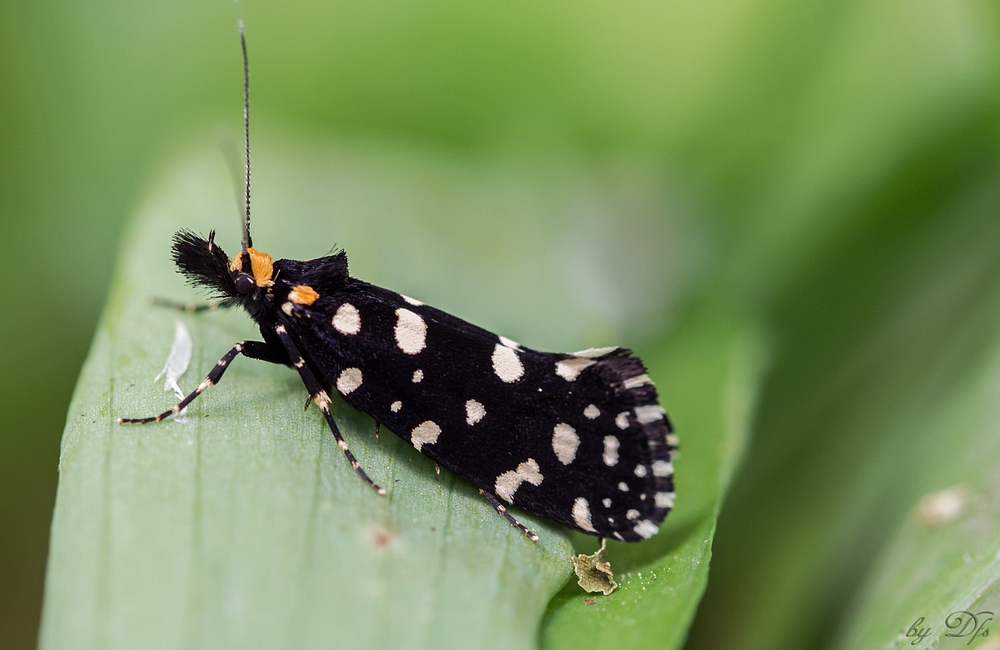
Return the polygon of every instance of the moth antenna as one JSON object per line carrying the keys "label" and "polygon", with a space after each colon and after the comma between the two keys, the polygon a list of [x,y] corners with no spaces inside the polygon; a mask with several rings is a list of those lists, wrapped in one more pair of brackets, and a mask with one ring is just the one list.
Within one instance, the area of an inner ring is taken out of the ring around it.
{"label": "moth antenna", "polygon": [[244,72],[244,117],[246,168],[245,217],[242,230],[242,251],[245,255],[252,244],[250,230],[250,185],[251,173],[249,103],[249,68],[243,19],[239,19],[239,26]]}

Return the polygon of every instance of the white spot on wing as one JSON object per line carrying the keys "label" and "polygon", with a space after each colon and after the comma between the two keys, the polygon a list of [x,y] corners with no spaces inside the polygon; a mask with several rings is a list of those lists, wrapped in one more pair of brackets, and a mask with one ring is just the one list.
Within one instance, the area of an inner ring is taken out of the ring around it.
{"label": "white spot on wing", "polygon": [[394,413],[399,411],[402,407],[402,402],[400,401],[394,401],[390,406],[390,410]]}
{"label": "white spot on wing", "polygon": [[524,373],[524,368],[515,350],[497,343],[492,356],[492,362],[495,374],[502,380],[507,383],[512,383],[520,379]]}
{"label": "white spot on wing", "polygon": [[562,377],[568,381],[574,381],[584,369],[597,363],[591,359],[581,358],[569,358],[556,362],[556,374]]}
{"label": "white spot on wing", "polygon": [[514,349],[520,349],[520,344],[508,338],[503,336],[499,336],[499,341],[505,346]]}
{"label": "white spot on wing", "polygon": [[509,503],[513,503],[513,496],[522,483],[526,481],[533,485],[537,486],[541,484],[544,478],[540,472],[537,462],[531,458],[519,464],[516,470],[504,472],[497,477],[494,489],[495,493]]}
{"label": "white spot on wing", "polygon": [[647,468],[642,464],[636,466],[634,472],[636,476],[641,478],[646,476],[647,472]]}
{"label": "white spot on wing", "polygon": [[675,493],[671,492],[657,492],[654,497],[655,503],[658,508],[673,508],[675,497]]}
{"label": "white spot on wing", "polygon": [[675,448],[679,446],[679,439],[677,435],[673,433],[666,434],[666,441],[668,445]]}
{"label": "white spot on wing", "polygon": [[398,347],[406,354],[415,355],[422,351],[426,346],[427,325],[421,316],[407,309],[401,308],[396,310],[398,320],[394,330]]}
{"label": "white spot on wing", "polygon": [[412,383],[420,383],[424,377],[424,374],[422,370],[419,369],[413,372]]}
{"label": "white spot on wing", "polygon": [[591,348],[571,353],[574,357],[593,358],[597,358],[608,354],[618,349],[617,347],[613,346],[611,347]]}
{"label": "white spot on wing", "polygon": [[602,502],[605,508],[610,508],[612,504],[612,500],[609,498],[605,498]]}
{"label": "white spot on wing", "polygon": [[351,304],[345,302],[339,306],[333,318],[332,323],[333,327],[340,332],[347,335],[353,335],[359,333],[361,326],[361,321],[360,314],[357,308]]}
{"label": "white spot on wing", "polygon": [[655,405],[639,406],[635,407],[636,419],[641,423],[650,423],[662,419],[665,412],[661,406],[653,404]]}
{"label": "white spot on wing", "polygon": [[344,370],[337,379],[336,386],[339,392],[346,395],[351,393],[361,386],[363,379],[361,370],[355,367],[351,367]]}
{"label": "white spot on wing", "polygon": [[652,471],[654,476],[659,477],[665,477],[673,475],[673,468],[672,463],[664,460],[657,460],[652,465]]}
{"label": "white spot on wing", "polygon": [[649,520],[643,520],[634,527],[634,531],[639,535],[645,539],[650,538],[658,532],[658,527]]}
{"label": "white spot on wing", "polygon": [[554,451],[560,462],[566,465],[570,464],[575,459],[577,450],[580,443],[580,439],[574,428],[565,423],[560,423],[554,426],[554,432],[552,440],[552,446]]}
{"label": "white spot on wing", "polygon": [[605,436],[604,441],[604,448],[603,459],[605,464],[609,466],[613,466],[617,464],[618,460],[618,456],[619,440],[614,436]]}
{"label": "white spot on wing", "polygon": [[638,518],[641,514],[635,509],[629,509],[626,514],[626,518],[630,520],[634,520]]}
{"label": "white spot on wing", "polygon": [[411,432],[411,444],[420,452],[423,445],[436,443],[441,432],[440,428],[435,422],[428,420],[416,426]]}
{"label": "white spot on wing", "polygon": [[618,427],[623,430],[627,429],[629,426],[629,416],[628,412],[621,412],[616,417],[615,422]]}
{"label": "white spot on wing", "polygon": [[473,399],[467,401],[465,406],[467,415],[466,420],[468,425],[472,426],[481,421],[486,414],[485,407],[479,402]]}
{"label": "white spot on wing", "polygon": [[588,501],[582,497],[578,497],[574,502],[572,509],[572,515],[575,522],[580,528],[592,532],[596,532],[593,527],[589,505]]}
{"label": "white spot on wing", "polygon": [[624,380],[624,389],[633,389],[645,385],[652,385],[652,382],[646,373],[642,375],[637,376]]}
{"label": "white spot on wing", "polygon": [[401,294],[400,293],[400,297],[406,302],[414,306],[423,306],[424,303],[408,296]]}
{"label": "white spot on wing", "polygon": [[630,490],[629,489],[628,485],[624,482],[620,482],[618,487],[620,491],[624,492],[628,492]]}
{"label": "white spot on wing", "polygon": [[585,409],[583,414],[589,419],[596,419],[600,414],[600,409],[593,404],[589,404]]}

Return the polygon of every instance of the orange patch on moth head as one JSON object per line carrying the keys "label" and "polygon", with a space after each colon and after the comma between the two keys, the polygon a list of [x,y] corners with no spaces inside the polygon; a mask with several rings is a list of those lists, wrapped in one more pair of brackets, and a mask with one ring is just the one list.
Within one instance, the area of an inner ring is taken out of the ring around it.
{"label": "orange patch on moth head", "polygon": [[288,300],[296,304],[305,305],[311,305],[319,298],[319,294],[313,288],[306,285],[297,285],[288,293]]}
{"label": "orange patch on moth head", "polygon": [[[250,258],[252,274],[258,287],[268,287],[274,284],[272,279],[273,271],[273,262],[272,257],[268,254],[251,247],[247,252]],[[238,272],[242,270],[242,252],[234,257],[230,263],[229,268],[231,272]]]}
{"label": "orange patch on moth head", "polygon": [[259,251],[251,247],[247,250],[251,261],[251,266],[255,280],[258,286],[263,287],[272,286],[274,283],[272,279],[273,271],[273,264],[271,256],[264,252]]}

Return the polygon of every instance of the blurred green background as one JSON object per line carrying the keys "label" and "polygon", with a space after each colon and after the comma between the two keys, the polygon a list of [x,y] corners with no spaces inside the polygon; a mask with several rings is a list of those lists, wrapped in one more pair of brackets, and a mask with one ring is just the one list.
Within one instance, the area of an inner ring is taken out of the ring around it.
{"label": "blurred green background", "polygon": [[697,648],[859,647],[890,606],[894,575],[920,566],[921,553],[899,565],[893,552],[907,541],[908,514],[921,494],[965,481],[987,504],[996,500],[998,455],[983,432],[995,433],[1000,286],[1000,168],[998,164],[1000,17],[995,3],[951,0],[814,3],[775,1],[597,3],[517,2],[489,5],[434,1],[391,3],[78,3],[46,1],[0,5],[0,226],[6,257],[0,329],[0,648],[35,646],[60,437],[70,396],[110,282],[120,231],[171,155],[194,142],[211,143],[219,123],[238,128],[240,84],[234,20],[241,15],[249,25],[256,122],[319,137],[336,136],[474,157],[526,151],[581,161],[582,166],[619,162],[678,197],[702,247],[674,306],[680,315],[712,303],[763,325],[774,344],[773,364],[755,410],[753,437],[719,523],[709,586],[687,645]]}

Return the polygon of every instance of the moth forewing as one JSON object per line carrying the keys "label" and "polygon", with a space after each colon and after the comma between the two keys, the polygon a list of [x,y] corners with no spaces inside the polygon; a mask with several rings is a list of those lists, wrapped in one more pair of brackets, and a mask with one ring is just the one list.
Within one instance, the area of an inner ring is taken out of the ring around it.
{"label": "moth forewing", "polygon": [[282,282],[293,286],[281,315],[290,335],[300,342],[307,360],[349,403],[367,413],[442,466],[507,502],[581,531],[626,540],[643,539],[653,534],[673,503],[670,427],[643,365],[626,350],[615,348],[585,351],[572,355],[544,353],[521,345],[400,294],[349,278],[342,289],[303,304],[297,300],[292,269]]}

